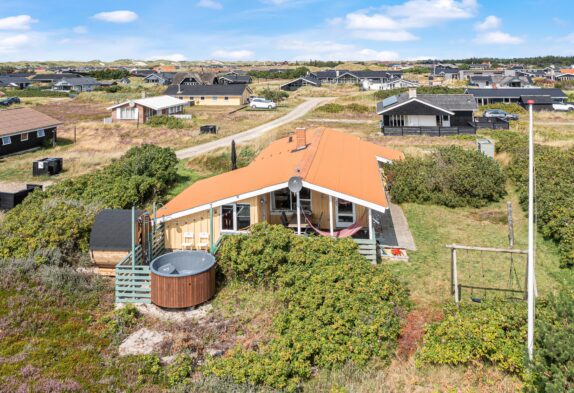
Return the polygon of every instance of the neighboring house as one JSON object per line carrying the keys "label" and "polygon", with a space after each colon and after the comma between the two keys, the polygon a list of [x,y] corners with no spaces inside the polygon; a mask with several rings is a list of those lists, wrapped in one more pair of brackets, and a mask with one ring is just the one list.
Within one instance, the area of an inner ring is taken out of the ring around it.
{"label": "neighboring house", "polygon": [[523,96],[534,97],[542,97],[547,96],[551,97],[553,103],[564,103],[568,96],[560,89],[556,88],[506,88],[488,89],[468,88],[465,92],[473,95],[478,105],[485,105],[499,103],[517,103],[525,106],[525,103],[522,99]]}
{"label": "neighboring house", "polygon": [[55,82],[65,78],[77,78],[82,76],[76,73],[44,73],[42,74],[36,74],[29,78],[32,82],[45,83],[55,83]]}
{"label": "neighboring house", "polygon": [[381,130],[384,135],[414,135],[425,134],[441,136],[463,133],[468,134],[475,134],[473,112],[477,107],[473,96],[469,94],[417,94],[416,89],[409,89],[408,93],[390,97],[377,104],[377,114],[382,115]]}
{"label": "neighboring house", "polygon": [[219,84],[248,84],[252,82],[252,80],[251,76],[247,75],[236,75],[232,74],[230,75],[225,75],[217,77],[215,81]]}
{"label": "neighboring house", "polygon": [[248,75],[247,71],[243,70],[230,70],[232,71],[225,72],[220,74],[220,76],[248,76]]}
{"label": "neighboring house", "polygon": [[131,69],[130,71],[129,69],[130,75],[143,78],[155,72],[154,71],[153,69]]}
{"label": "neighboring house", "polygon": [[51,146],[55,145],[57,138],[57,129],[61,122],[49,116],[30,108],[17,108],[11,109],[0,110],[0,156],[24,151],[43,146]]}
{"label": "neighboring house", "polygon": [[372,82],[368,80],[363,80],[362,85],[363,90],[387,90],[399,88],[407,88],[418,87],[419,83],[415,81],[406,80],[401,78],[392,78],[385,82]]}
{"label": "neighboring house", "polygon": [[493,75],[486,76],[482,75],[477,75],[475,76],[470,76],[469,81],[469,86],[475,86],[481,88],[523,88],[535,86],[530,76],[523,75],[517,76]]}
{"label": "neighboring house", "polygon": [[147,83],[159,85],[168,85],[172,84],[173,80],[173,79],[176,74],[175,72],[159,72],[155,73],[156,72],[153,73],[148,75],[144,77],[144,82]]}
{"label": "neighboring house", "polygon": [[456,80],[460,79],[459,69],[448,66],[437,66],[435,67],[434,67],[430,75],[434,78],[440,77],[445,79],[446,80]]}
{"label": "neighboring house", "polygon": [[164,93],[166,95],[193,102],[196,105],[211,105],[216,106],[227,105],[234,106],[247,104],[249,99],[253,92],[247,84],[225,84],[221,85],[217,84],[215,85],[173,85],[168,87]]}
{"label": "neighboring house", "polygon": [[131,84],[131,80],[127,77],[125,77],[118,80],[118,83],[122,84],[127,85]]}
{"label": "neighboring house", "polygon": [[95,79],[90,77],[68,77],[59,80],[53,83],[53,90],[63,91],[86,92],[92,91],[102,84]]}
{"label": "neighboring house", "polygon": [[306,86],[310,86],[317,87],[321,86],[321,82],[315,77],[310,75],[306,75],[284,84],[280,86],[280,89],[286,91],[294,91],[302,87]]}
{"label": "neighboring house", "polygon": [[325,70],[308,74],[318,79],[321,83],[334,84],[360,84],[365,80],[375,83],[384,83],[391,79],[400,78],[402,77],[402,71],[389,70],[381,71],[373,71],[367,70],[359,71],[337,70]]}
{"label": "neighboring house", "polygon": [[574,80],[574,74],[572,73],[562,73],[555,75],[555,80],[560,81],[567,81]]}
{"label": "neighboring house", "polygon": [[175,75],[171,84],[174,85],[205,85],[218,84],[218,77],[216,73],[212,72],[182,72]]}
{"label": "neighboring house", "polygon": [[119,121],[123,121],[140,123],[144,123],[150,118],[154,116],[179,114],[183,113],[185,107],[188,103],[179,99],[166,95],[158,96],[127,101],[107,108],[112,114],[112,122]]}
{"label": "neighboring house", "polygon": [[336,235],[335,231],[345,228],[352,229],[355,236],[375,240],[380,234],[375,232],[372,217],[373,211],[385,213],[389,206],[380,164],[404,159],[402,152],[364,141],[347,133],[324,128],[318,128],[313,130],[297,129],[294,135],[282,138],[270,144],[247,166],[196,182],[157,211],[158,219],[165,224],[165,245],[167,249],[178,250],[187,247],[196,248],[209,245],[211,250],[223,234],[247,233],[252,225],[263,222],[288,226],[295,230],[298,226],[296,196],[288,187],[288,181],[296,175],[301,181],[303,187],[299,193],[301,210],[300,219],[301,226],[311,230],[307,220],[326,235]]}
{"label": "neighboring house", "polygon": [[28,78],[20,76],[6,75],[0,75],[0,87],[7,88],[24,89],[28,87],[32,82]]}
{"label": "neighboring house", "polygon": [[489,63],[481,63],[479,64],[471,64],[469,65],[469,69],[474,70],[486,70],[491,68],[491,64]]}

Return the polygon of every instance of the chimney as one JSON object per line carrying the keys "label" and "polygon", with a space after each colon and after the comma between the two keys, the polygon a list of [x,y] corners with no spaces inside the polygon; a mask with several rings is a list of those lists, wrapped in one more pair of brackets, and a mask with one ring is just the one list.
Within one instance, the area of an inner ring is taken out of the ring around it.
{"label": "chimney", "polygon": [[409,88],[408,93],[409,98],[416,98],[417,96],[417,92],[416,88]]}
{"label": "chimney", "polygon": [[338,70],[336,70],[336,77],[339,77],[340,73],[340,71]]}
{"label": "chimney", "polygon": [[295,132],[295,141],[296,145],[295,150],[300,150],[306,148],[307,145],[306,140],[306,129],[304,128],[297,128]]}

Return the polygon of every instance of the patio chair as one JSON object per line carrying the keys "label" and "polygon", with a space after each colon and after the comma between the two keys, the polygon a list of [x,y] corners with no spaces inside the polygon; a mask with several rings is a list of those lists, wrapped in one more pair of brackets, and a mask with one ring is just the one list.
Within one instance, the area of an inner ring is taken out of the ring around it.
{"label": "patio chair", "polygon": [[199,241],[196,246],[196,250],[203,250],[207,251],[209,248],[209,233],[205,232],[201,232],[200,234],[199,232]]}
{"label": "patio chair", "polygon": [[188,248],[193,249],[195,237],[194,239],[194,232],[183,232],[183,236],[181,245],[181,249],[184,250]]}

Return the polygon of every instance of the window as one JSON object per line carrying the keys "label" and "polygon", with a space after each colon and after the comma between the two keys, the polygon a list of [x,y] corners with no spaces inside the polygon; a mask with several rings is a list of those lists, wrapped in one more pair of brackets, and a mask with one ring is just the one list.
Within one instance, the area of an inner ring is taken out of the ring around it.
{"label": "window", "polygon": [[22,141],[27,141],[29,138],[29,134],[27,133],[22,133],[20,136],[21,141],[24,142]]}
{"label": "window", "polygon": [[227,97],[226,95],[224,98],[225,101],[228,101],[229,99],[228,95]]}
{"label": "window", "polygon": [[124,108],[120,108],[120,119],[129,120],[133,120],[137,119],[137,108],[125,107]]}
{"label": "window", "polygon": [[200,97],[201,102],[202,101],[205,100],[205,97]]}
{"label": "window", "polygon": [[221,231],[244,231],[248,230],[251,224],[250,208],[250,204],[231,204],[229,205],[223,205],[221,208]]}
{"label": "window", "polygon": [[212,96],[211,100],[212,98],[212,101],[217,101],[218,97],[216,96]]}
{"label": "window", "polygon": [[[271,207],[273,211],[292,211],[296,210],[296,194],[291,192],[288,188],[284,188],[273,192],[271,195]],[[307,211],[311,211],[311,190],[307,188],[303,188],[300,192],[300,197],[301,209]]]}
{"label": "window", "polygon": [[337,199],[336,204],[336,225],[339,227],[347,227],[351,225],[355,220],[355,205],[351,202],[341,199]]}
{"label": "window", "polygon": [[45,131],[42,129],[38,130],[37,131],[37,137],[40,138],[45,136]]}
{"label": "window", "polygon": [[389,125],[395,127],[404,127],[405,123],[405,116],[403,115],[390,115],[389,118]]}
{"label": "window", "polygon": [[2,138],[2,145],[10,145],[11,143],[11,137],[9,136],[5,136],[3,137]]}

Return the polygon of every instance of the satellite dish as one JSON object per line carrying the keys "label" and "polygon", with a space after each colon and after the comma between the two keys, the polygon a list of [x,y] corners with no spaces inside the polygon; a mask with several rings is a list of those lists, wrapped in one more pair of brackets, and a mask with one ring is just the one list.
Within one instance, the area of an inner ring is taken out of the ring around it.
{"label": "satellite dish", "polygon": [[302,181],[301,177],[297,176],[294,176],[290,178],[288,182],[288,186],[289,190],[295,193],[296,193],[300,192],[303,187]]}

